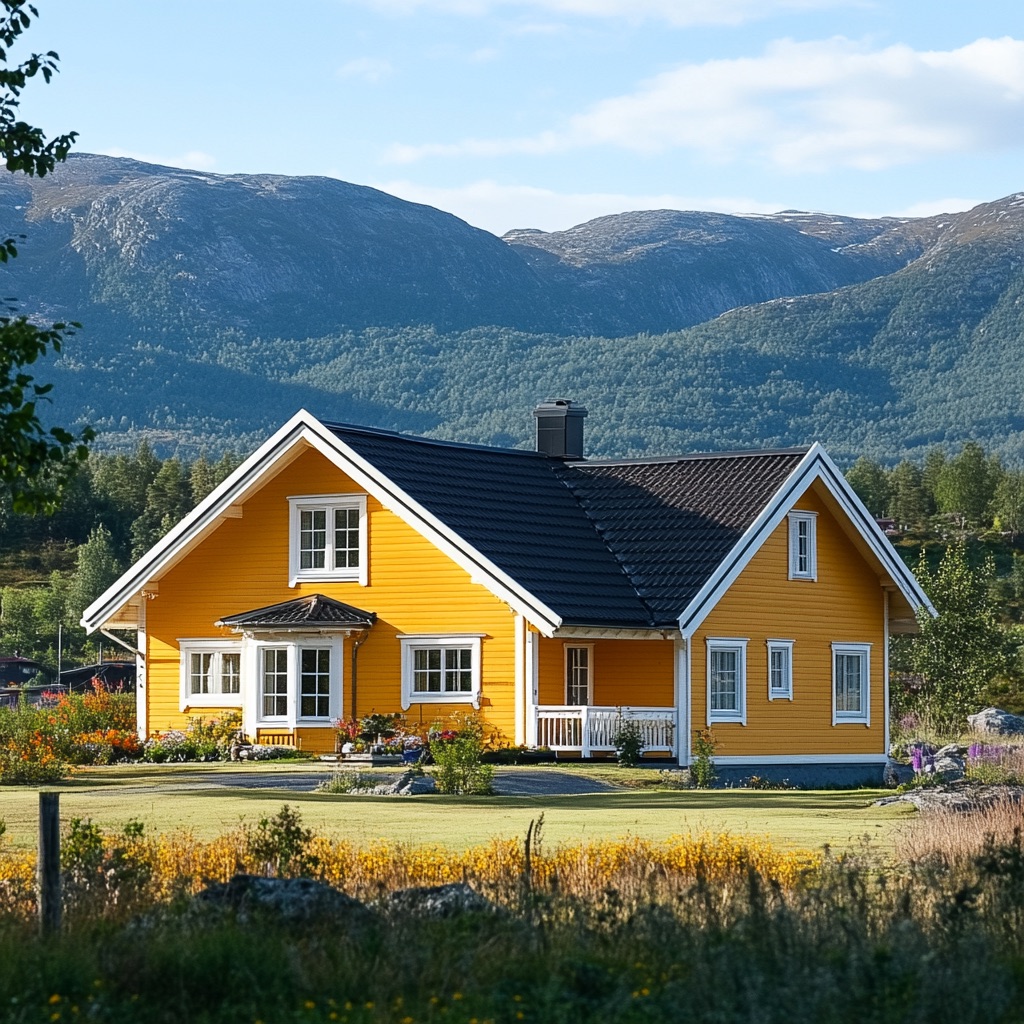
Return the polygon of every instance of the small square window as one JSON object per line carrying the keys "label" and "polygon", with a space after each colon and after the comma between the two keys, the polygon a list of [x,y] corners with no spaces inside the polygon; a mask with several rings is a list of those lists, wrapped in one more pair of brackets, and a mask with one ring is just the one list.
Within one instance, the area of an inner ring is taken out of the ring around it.
{"label": "small square window", "polygon": [[354,581],[366,586],[367,538],[366,495],[339,495],[290,497],[290,585],[294,586],[300,582]]}

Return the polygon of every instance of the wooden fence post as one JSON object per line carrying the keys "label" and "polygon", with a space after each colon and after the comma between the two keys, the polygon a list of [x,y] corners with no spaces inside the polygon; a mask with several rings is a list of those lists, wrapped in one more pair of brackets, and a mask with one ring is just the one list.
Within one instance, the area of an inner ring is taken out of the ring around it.
{"label": "wooden fence post", "polygon": [[56,934],[61,929],[62,909],[62,892],[60,862],[60,827],[59,792],[41,792],[39,794],[38,902],[40,927],[43,935]]}

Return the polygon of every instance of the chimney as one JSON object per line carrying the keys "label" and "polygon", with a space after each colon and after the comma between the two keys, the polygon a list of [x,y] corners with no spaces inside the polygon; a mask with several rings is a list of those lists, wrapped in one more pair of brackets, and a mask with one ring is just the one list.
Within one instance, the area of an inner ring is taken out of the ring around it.
{"label": "chimney", "polygon": [[587,414],[587,410],[580,406],[574,406],[570,399],[548,399],[538,405],[533,413],[536,419],[536,445],[537,451],[551,457],[572,460],[583,459],[583,421]]}

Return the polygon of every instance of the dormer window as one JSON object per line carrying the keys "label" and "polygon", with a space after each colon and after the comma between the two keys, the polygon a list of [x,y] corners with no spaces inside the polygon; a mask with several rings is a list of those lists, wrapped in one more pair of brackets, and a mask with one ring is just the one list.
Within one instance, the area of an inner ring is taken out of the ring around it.
{"label": "dormer window", "polygon": [[789,579],[817,580],[816,546],[816,513],[794,511],[789,514]]}
{"label": "dormer window", "polygon": [[301,582],[352,581],[367,585],[366,495],[343,495],[290,497],[290,585],[294,586]]}

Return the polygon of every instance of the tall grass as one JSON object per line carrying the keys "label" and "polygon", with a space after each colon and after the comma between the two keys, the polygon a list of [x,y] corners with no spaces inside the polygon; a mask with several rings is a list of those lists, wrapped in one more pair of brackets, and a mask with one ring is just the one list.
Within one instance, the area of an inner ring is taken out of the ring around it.
{"label": "tall grass", "polygon": [[[906,862],[883,864],[870,857],[799,857],[727,836],[687,836],[662,845],[633,840],[547,849],[532,835],[526,843],[496,842],[461,855],[430,848],[376,846],[361,850],[311,835],[291,813],[203,845],[183,835],[149,839],[134,831],[101,839],[82,824],[73,845],[81,870],[65,935],[53,943],[37,941],[30,919],[13,905],[0,919],[0,1018],[6,1021],[200,1022],[380,1022],[384,1024],[622,1022],[665,1020],[810,1024],[955,1020],[958,1024],[1018,1022],[1024,993],[1024,858],[1019,831],[1009,828],[941,853],[920,834]],[[287,873],[299,867],[378,905],[378,914],[367,924],[336,919],[292,925],[278,919],[196,915],[184,898],[208,877],[226,877],[239,868]],[[392,888],[464,878],[489,895],[501,912],[432,920],[394,911],[382,899]]]}

